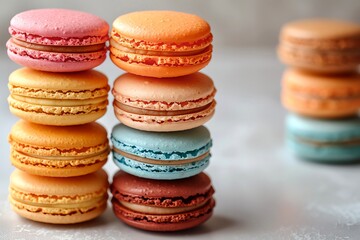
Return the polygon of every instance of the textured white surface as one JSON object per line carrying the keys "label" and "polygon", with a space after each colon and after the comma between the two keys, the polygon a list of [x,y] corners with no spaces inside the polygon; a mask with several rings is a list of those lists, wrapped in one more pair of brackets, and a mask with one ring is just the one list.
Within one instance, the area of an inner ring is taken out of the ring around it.
{"label": "textured white surface", "polygon": [[[283,143],[283,128],[285,113],[279,102],[280,80],[283,67],[277,60],[273,50],[219,50],[215,52],[213,62],[204,71],[214,79],[218,92],[216,98],[218,102],[216,116],[208,125],[214,139],[213,156],[207,172],[212,178],[216,193],[217,204],[213,218],[202,226],[191,230],[177,233],[152,233],[136,230],[125,225],[116,219],[109,208],[103,216],[93,221],[77,225],[63,226],[50,225],[32,222],[21,218],[11,211],[7,199],[7,189],[9,175],[13,169],[9,161],[9,147],[7,143],[7,135],[16,118],[10,114],[7,108],[6,97],[8,93],[6,86],[7,75],[18,66],[5,59],[0,61],[3,86],[0,90],[0,135],[0,147],[2,155],[0,171],[0,239],[57,239],[66,240],[85,239],[166,239],[171,237],[177,239],[277,239],[360,239],[360,194],[359,189],[360,165],[324,165],[300,161],[287,152]],[[111,82],[122,72],[107,61],[99,69],[108,75]],[[101,121],[109,131],[116,121],[111,108]],[[111,159],[106,165],[106,169],[111,175],[117,170]]]}

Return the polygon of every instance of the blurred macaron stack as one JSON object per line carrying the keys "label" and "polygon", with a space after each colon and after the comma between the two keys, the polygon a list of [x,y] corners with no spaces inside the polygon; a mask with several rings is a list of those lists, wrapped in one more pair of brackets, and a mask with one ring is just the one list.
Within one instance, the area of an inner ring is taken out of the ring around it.
{"label": "blurred macaron stack", "polygon": [[92,69],[102,63],[106,57],[109,26],[103,19],[88,13],[64,9],[34,9],[17,14],[11,20],[9,30],[11,37],[7,43],[7,52],[10,59],[25,67],[16,70],[10,74],[8,86],[10,91],[8,100],[11,113],[22,119],[15,123],[9,135],[9,142],[11,146],[11,162],[17,168],[11,176],[9,189],[10,193],[9,199],[14,211],[23,217],[40,222],[58,224],[71,224],[90,220],[102,214],[107,206],[108,177],[102,167],[106,162],[110,149],[106,129],[95,121],[105,114],[108,103],[108,93],[110,89],[107,77],[103,74]]}
{"label": "blurred macaron stack", "polygon": [[287,23],[281,30],[278,54],[282,62],[289,66],[283,75],[282,84],[282,102],[285,108],[290,112],[287,117],[286,124],[288,146],[294,153],[302,158],[319,162],[338,163],[346,163],[360,160],[360,120],[358,113],[360,106],[360,75],[359,71],[360,59],[360,25],[344,21],[321,19],[310,19]]}
{"label": "blurred macaron stack", "polygon": [[117,217],[130,226],[151,231],[176,231],[196,227],[211,217],[215,203],[213,196],[214,191],[210,179],[203,171],[209,164],[212,141],[209,130],[202,125],[213,117],[216,104],[214,98],[216,91],[212,79],[204,74],[197,72],[210,62],[212,51],[212,36],[209,24],[198,16],[174,11],[144,11],[125,14],[117,18],[113,23],[110,42],[110,56],[115,65],[127,72],[116,79],[112,91],[114,98],[114,113],[121,123],[113,127],[111,136],[114,163],[121,169],[114,176],[111,186],[113,210]]}

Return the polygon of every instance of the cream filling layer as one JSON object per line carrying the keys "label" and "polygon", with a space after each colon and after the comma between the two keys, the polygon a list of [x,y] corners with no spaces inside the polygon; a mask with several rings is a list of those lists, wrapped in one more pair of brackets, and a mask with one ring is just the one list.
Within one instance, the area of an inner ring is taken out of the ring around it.
{"label": "cream filling layer", "polygon": [[127,153],[116,148],[113,148],[113,151],[127,158],[141,162],[150,164],[161,165],[179,165],[191,163],[199,161],[203,159],[209,155],[210,154],[209,152],[202,154],[202,155],[195,158],[183,160],[158,160],[140,157],[129,153]]}
{"label": "cream filling layer", "polygon": [[37,206],[49,206],[47,207],[56,206],[85,206],[96,203],[96,202],[103,201],[103,199],[107,199],[107,188],[105,187],[94,192],[86,194],[80,195],[55,195],[37,194],[33,193],[25,192],[14,187],[11,185],[9,189],[11,198],[21,203]]}
{"label": "cream filling layer", "polygon": [[61,46],[47,45],[43,45],[32,43],[22,41],[15,38],[10,38],[13,43],[22,47],[34,50],[44,51],[48,52],[69,53],[85,53],[101,51],[105,50],[106,45],[105,44],[105,43],[93,45],[81,46]]}
{"label": "cream filling layer", "polygon": [[205,201],[197,205],[186,207],[156,207],[131,203],[123,201],[119,201],[119,203],[128,209],[136,212],[143,213],[160,215],[164,215],[182,213],[194,210],[201,207],[205,205],[208,201]]}
{"label": "cream filling layer", "polygon": [[138,49],[131,48],[118,44],[112,37],[110,40],[110,45],[115,48],[122,52],[136,54],[152,56],[188,56],[197,55],[202,53],[206,51],[207,47],[198,50],[184,51],[179,52],[173,51],[157,51]]}
{"label": "cream filling layer", "polygon": [[68,106],[77,106],[92,105],[102,103],[106,101],[107,101],[107,96],[89,99],[54,99],[36,98],[11,94],[13,95],[9,96],[15,100],[31,104],[47,106],[59,106],[63,107]]}
{"label": "cream filling layer", "polygon": [[114,102],[114,106],[126,112],[131,113],[142,115],[153,116],[175,116],[189,114],[200,112],[208,108],[213,103],[208,103],[207,105],[195,108],[182,110],[165,111],[159,110],[151,110],[138,108],[126,105],[116,100]]}

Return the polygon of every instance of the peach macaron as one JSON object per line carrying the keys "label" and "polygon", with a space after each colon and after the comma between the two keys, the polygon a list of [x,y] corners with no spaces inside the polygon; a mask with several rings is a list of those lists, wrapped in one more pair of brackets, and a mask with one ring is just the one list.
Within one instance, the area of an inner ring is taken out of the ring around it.
{"label": "peach macaron", "polygon": [[360,106],[360,73],[352,73],[340,75],[321,75],[289,68],[283,75],[283,81],[282,100],[283,104],[289,111],[310,117],[325,118],[339,118],[357,115]]}
{"label": "peach macaron", "polygon": [[111,31],[110,48],[110,56],[112,61],[120,68],[128,72],[139,75],[153,77],[176,77],[194,73],[205,67],[210,61],[212,54],[212,36],[209,24],[203,19],[195,15],[180,12],[170,11],[141,11],[126,14],[119,17],[113,22],[113,26]]}
{"label": "peach macaron", "polygon": [[122,75],[115,80],[112,92],[114,96],[114,108],[115,114],[119,121],[128,126],[139,130],[160,132],[177,131],[191,129],[202,125],[212,118],[214,113],[216,103],[214,98],[216,91],[213,81],[207,75],[197,72],[197,73],[175,78],[157,78],[140,76],[127,73]]}
{"label": "peach macaron", "polygon": [[72,224],[87,221],[95,218],[101,215],[106,210],[108,196],[107,192],[109,183],[107,174],[104,170],[100,170],[91,174],[79,177],[65,178],[58,178],[37,176],[26,173],[16,169],[11,175],[10,180],[9,192],[10,192],[9,200],[13,210],[22,217],[35,221],[56,224]]}
{"label": "peach macaron", "polygon": [[351,71],[355,71],[360,66],[360,24],[343,21],[327,19],[307,19],[305,20],[300,20],[288,23],[282,28],[280,36],[280,44],[278,50],[279,57],[284,63],[293,67],[315,72],[324,73],[339,73]]}
{"label": "peach macaron", "polygon": [[68,177],[84,175],[97,171],[106,163],[109,152],[109,145],[106,128],[95,122],[76,126],[52,126],[36,124],[22,120],[20,120],[13,126],[9,135],[9,140],[11,147],[10,160],[15,167],[31,174],[53,177]]}

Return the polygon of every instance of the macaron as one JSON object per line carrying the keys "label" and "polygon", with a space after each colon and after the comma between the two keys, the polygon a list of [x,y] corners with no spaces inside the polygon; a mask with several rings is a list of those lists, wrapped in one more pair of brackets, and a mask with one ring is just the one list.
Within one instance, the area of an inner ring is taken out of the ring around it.
{"label": "macaron", "polygon": [[127,127],[123,124],[118,124],[112,129],[111,139],[113,146],[113,159],[116,165],[121,169],[133,175],[145,178],[156,179],[177,179],[189,177],[197,174],[201,172],[208,166],[210,157],[210,150],[212,143],[210,133],[206,127],[202,126],[190,130],[174,132],[149,132],[141,131]]}
{"label": "macaron", "polygon": [[10,95],[8,99],[11,113],[21,118],[31,122],[47,125],[56,125],[60,126],[71,125],[85,124],[96,120],[105,114],[108,103],[107,97],[108,97],[109,86],[107,77],[101,73],[93,70],[71,73],[54,73],[34,70],[29,68],[21,68],[10,74],[8,86],[10,91]]}
{"label": "macaron", "polygon": [[356,117],[333,120],[329,120],[310,118],[292,114],[287,117],[286,125],[287,127],[287,141],[290,148],[295,154],[303,158],[315,161],[334,163],[344,163],[360,160],[360,118]]}
{"label": "macaron", "polygon": [[87,13],[73,10],[63,9],[34,9],[17,14],[11,19],[9,30],[11,37],[7,43],[8,55],[15,63],[38,70],[54,72],[70,72],[86,70],[93,68],[101,64],[105,60],[107,49],[105,44],[108,39],[109,26],[106,21],[94,15]]}
{"label": "macaron", "polygon": [[290,69],[283,74],[283,81],[282,100],[283,104],[289,111],[300,114],[312,117],[325,118],[339,118],[356,115],[360,107],[360,73],[355,73],[343,75],[325,75],[315,74],[308,72]]}
{"label": "macaron", "polygon": [[116,216],[125,223],[133,227],[145,230],[154,231],[173,231],[182,230],[195,227],[206,221],[211,217],[215,203],[213,198],[214,190],[211,184],[211,180],[204,172],[192,177],[179,180],[162,181],[160,180],[150,180],[138,177],[128,174],[123,171],[119,171],[114,176],[111,186],[113,210]]}
{"label": "macaron", "polygon": [[278,48],[278,54],[280,58],[284,63],[294,67],[317,72],[326,73],[337,73],[351,71],[355,71],[358,67],[360,63],[360,25],[355,23],[335,20],[323,19],[308,19],[288,23],[282,28],[280,36],[280,44]]}
{"label": "macaron", "polygon": [[145,77],[127,73],[122,75],[115,80],[112,92],[114,96],[114,103],[113,103],[115,114],[119,121],[128,126],[137,129],[145,131],[154,131],[158,132],[186,130],[200,126],[210,120],[214,113],[216,104],[214,98],[216,91],[212,80],[204,74],[198,73],[175,78],[164,78],[164,79]]}
{"label": "macaron", "polygon": [[11,148],[10,160],[15,167],[31,174],[52,177],[68,177],[84,175],[98,170],[106,163],[108,155],[110,151],[106,129],[96,122],[75,126],[52,126],[36,124],[21,120],[12,127],[9,137]]}
{"label": "macaron", "polygon": [[213,38],[209,24],[203,19],[195,15],[180,12],[170,11],[141,11],[126,14],[115,19],[111,32],[110,47],[110,56],[115,65],[128,72],[139,75],[153,77],[174,77],[186,75],[196,72],[205,67],[210,61],[212,54],[212,47],[211,43]]}
{"label": "macaron", "polygon": [[11,175],[9,190],[10,194],[9,199],[13,210],[22,217],[35,221],[47,223],[60,224],[70,224],[84,222],[95,218],[101,215],[107,207],[107,202],[108,196],[107,192],[108,184],[108,177],[104,170],[100,170],[94,173],[79,177],[65,178],[58,178],[37,176],[26,173],[16,169]]}

